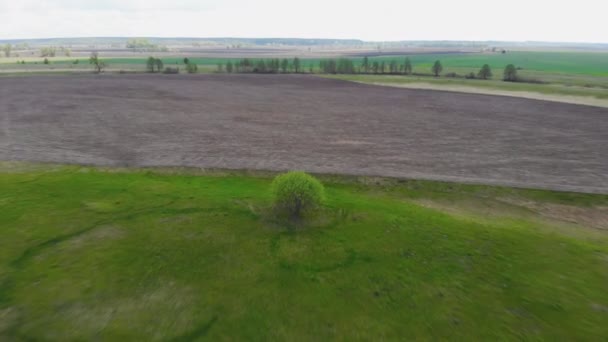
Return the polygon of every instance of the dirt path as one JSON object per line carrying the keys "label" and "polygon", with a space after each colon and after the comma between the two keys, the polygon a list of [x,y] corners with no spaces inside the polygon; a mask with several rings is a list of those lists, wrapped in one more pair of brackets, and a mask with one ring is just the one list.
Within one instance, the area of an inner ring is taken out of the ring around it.
{"label": "dirt path", "polygon": [[595,98],[590,96],[556,95],[537,93],[538,92],[518,91],[496,90],[457,85],[446,85],[425,83],[421,82],[403,83],[387,83],[375,82],[371,83],[365,82],[360,82],[374,85],[392,87],[414,89],[418,89],[435,90],[477,94],[517,97],[523,98],[565,103],[594,106],[608,108],[608,100]]}
{"label": "dirt path", "polygon": [[0,124],[0,159],[122,166],[189,166],[209,168],[238,168],[278,170],[301,169],[313,172],[392,176],[578,191],[608,193],[608,110],[603,108],[498,96],[381,87],[307,76],[283,75],[76,75],[72,76],[0,77]]}

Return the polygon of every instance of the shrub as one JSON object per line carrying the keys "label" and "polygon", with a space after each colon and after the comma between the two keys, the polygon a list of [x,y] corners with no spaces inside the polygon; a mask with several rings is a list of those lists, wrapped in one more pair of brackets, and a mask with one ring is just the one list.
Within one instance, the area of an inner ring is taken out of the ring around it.
{"label": "shrub", "polygon": [[163,72],[165,74],[179,74],[179,68],[166,67]]}
{"label": "shrub", "polygon": [[198,69],[197,65],[193,63],[188,63],[186,66],[187,72],[193,74],[193,73],[197,73]]}
{"label": "shrub", "polygon": [[503,78],[504,81],[512,82],[516,82],[518,78],[517,74],[517,70],[515,66],[512,64],[508,64],[510,65],[507,65],[504,71]]}
{"label": "shrub", "polygon": [[275,178],[272,183],[272,192],[274,200],[274,204],[276,209],[288,215],[292,218],[299,218],[304,214],[308,213],[319,207],[325,198],[323,185],[315,178],[301,171],[292,171],[280,175]]}

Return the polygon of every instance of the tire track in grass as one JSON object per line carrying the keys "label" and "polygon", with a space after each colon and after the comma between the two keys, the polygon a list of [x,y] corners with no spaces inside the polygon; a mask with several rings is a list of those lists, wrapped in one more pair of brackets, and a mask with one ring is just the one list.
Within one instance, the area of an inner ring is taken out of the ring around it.
{"label": "tire track in grass", "polygon": [[41,252],[54,246],[60,243],[87,233],[101,226],[114,223],[118,221],[131,219],[138,216],[143,215],[174,204],[176,201],[175,199],[160,205],[141,209],[126,214],[103,219],[96,222],[84,228],[77,231],[52,238],[36,245],[28,248],[17,258],[10,262],[9,267],[13,270],[9,270],[4,281],[0,285],[0,304],[9,302],[9,294],[15,286],[15,281],[11,278],[11,273],[18,271],[24,267],[26,263]]}
{"label": "tire track in grass", "polygon": [[198,327],[190,332],[183,334],[172,339],[169,341],[176,342],[184,342],[193,341],[206,335],[218,319],[218,315],[215,315],[207,322]]}
{"label": "tire track in grass", "polygon": [[91,231],[100,226],[114,223],[118,221],[131,219],[137,216],[143,215],[148,213],[173,204],[176,200],[173,200],[161,205],[137,210],[131,213],[116,217],[108,218],[100,220],[80,230],[70,233],[58,236],[34,246],[28,248],[16,259],[11,262],[11,266],[18,268],[23,266],[24,263],[45,249],[49,248],[57,244],[81,235],[90,231]]}

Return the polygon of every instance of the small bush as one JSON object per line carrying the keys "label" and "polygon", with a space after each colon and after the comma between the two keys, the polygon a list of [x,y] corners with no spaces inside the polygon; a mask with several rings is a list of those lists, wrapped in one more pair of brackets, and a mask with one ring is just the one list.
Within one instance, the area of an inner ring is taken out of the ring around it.
{"label": "small bush", "polygon": [[179,74],[179,68],[166,67],[163,72],[165,74]]}
{"label": "small bush", "polygon": [[187,63],[186,66],[187,72],[193,74],[198,72],[198,69],[197,64],[191,63]]}
{"label": "small bush", "polygon": [[292,171],[287,173],[277,176],[272,183],[272,192],[274,200],[275,209],[295,219],[302,217],[303,214],[309,213],[320,206],[325,198],[323,185],[315,178],[301,171]]}

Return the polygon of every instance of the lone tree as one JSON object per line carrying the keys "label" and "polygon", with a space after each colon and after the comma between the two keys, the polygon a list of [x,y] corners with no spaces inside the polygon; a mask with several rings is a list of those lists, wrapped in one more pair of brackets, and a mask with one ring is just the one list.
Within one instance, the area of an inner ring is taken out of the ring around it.
{"label": "lone tree", "polygon": [[146,67],[148,72],[154,73],[155,72],[155,68],[156,64],[154,57],[152,57],[150,56],[147,60]]}
{"label": "lone tree", "polygon": [[492,73],[489,65],[488,64],[484,64],[482,68],[480,69],[478,73],[478,77],[485,80],[492,77]]}
{"label": "lone tree", "polygon": [[11,44],[6,44],[6,45],[2,47],[2,51],[3,50],[5,55],[7,58],[11,56],[12,46]]}
{"label": "lone tree", "polygon": [[161,59],[160,58],[156,58],[155,60],[155,64],[158,72],[161,72],[163,68],[164,65]]}
{"label": "lone tree", "polygon": [[189,58],[185,57],[183,60],[183,62],[186,66],[187,65],[189,64]]}
{"label": "lone tree", "polygon": [[379,70],[380,66],[379,62],[375,61],[374,61],[372,65],[372,70],[374,74],[377,74]]}
{"label": "lone tree", "polygon": [[438,78],[439,74],[443,71],[443,68],[440,61],[438,59],[434,64],[432,68],[432,71],[436,78],[437,76]]}
{"label": "lone tree", "polygon": [[410,75],[412,72],[412,65],[410,60],[409,57],[406,57],[404,67],[404,72],[406,75]]}
{"label": "lone tree", "polygon": [[364,71],[366,74],[369,73],[370,66],[369,59],[366,55],[363,60],[362,66]]}
{"label": "lone tree", "polygon": [[106,66],[104,62],[99,59],[99,57],[98,52],[94,51],[96,52],[92,52],[90,57],[89,60],[90,64],[92,64],[94,66],[96,74],[97,73],[101,73]]}
{"label": "lone tree", "polygon": [[197,64],[193,63],[189,63],[186,65],[186,69],[188,73],[193,74],[197,73],[198,71],[198,69]]}
{"label": "lone tree", "polygon": [[513,82],[517,81],[517,71],[516,67],[512,64],[510,64],[506,66],[504,71],[503,80],[509,82]]}
{"label": "lone tree", "polygon": [[274,200],[274,205],[276,210],[281,213],[286,214],[292,219],[299,219],[305,214],[309,213],[321,206],[325,198],[324,189],[323,185],[315,178],[301,171],[292,171],[280,175],[275,178],[272,183],[271,188]]}

